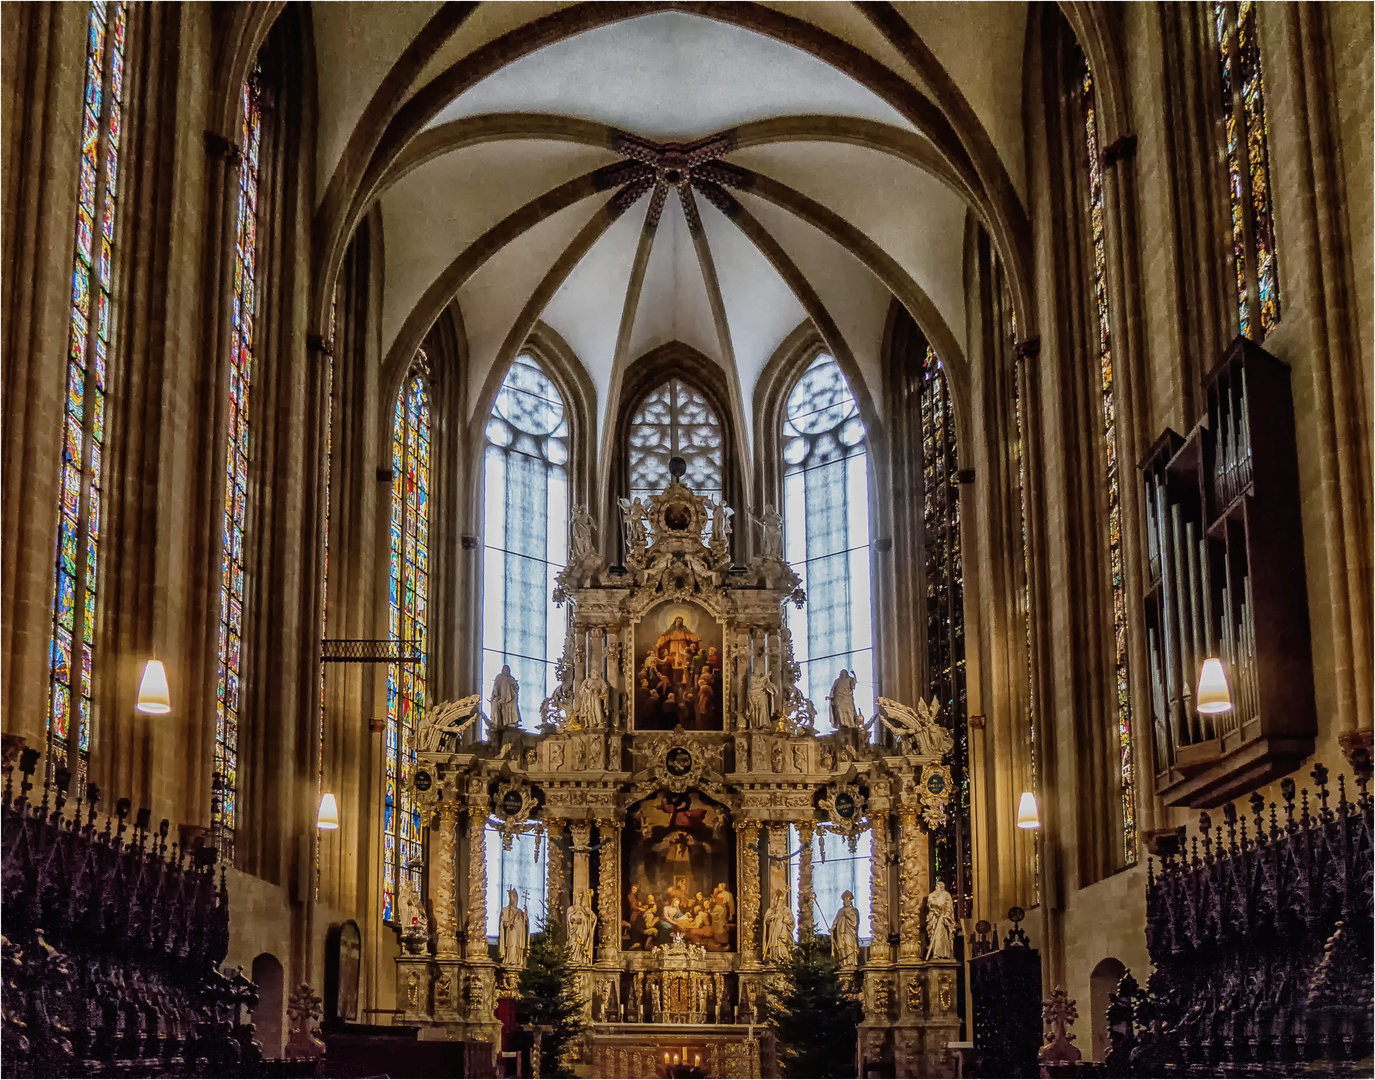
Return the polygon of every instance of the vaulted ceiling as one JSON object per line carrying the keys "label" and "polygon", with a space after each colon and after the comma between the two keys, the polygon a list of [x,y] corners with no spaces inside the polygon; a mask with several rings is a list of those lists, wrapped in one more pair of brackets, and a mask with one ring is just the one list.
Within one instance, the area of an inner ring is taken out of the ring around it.
{"label": "vaulted ceiling", "polygon": [[603,432],[625,368],[639,355],[673,340],[685,342],[723,367],[747,447],[755,384],[769,359],[793,330],[810,321],[877,409],[881,409],[880,350],[888,307],[895,295],[957,370],[964,356],[964,236],[968,213],[985,224],[1014,273],[1027,254],[1020,96],[1027,7],[1023,3],[855,5],[846,3],[577,5],[536,3],[319,3],[312,8],[319,83],[318,226],[325,281],[331,278],[351,233],[374,206],[380,207],[385,272],[381,341],[387,364],[404,363],[446,304],[457,303],[468,352],[470,410],[484,415],[507,364],[537,324],[557,332],[592,377]]}

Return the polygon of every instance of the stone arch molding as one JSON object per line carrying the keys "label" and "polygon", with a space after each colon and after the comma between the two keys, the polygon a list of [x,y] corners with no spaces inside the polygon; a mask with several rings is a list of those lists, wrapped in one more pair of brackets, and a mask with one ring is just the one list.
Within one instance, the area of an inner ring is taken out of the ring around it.
{"label": "stone arch molding", "polygon": [[[808,22],[756,4],[646,3],[627,9],[614,5],[575,5],[531,21],[464,55],[417,88],[416,83],[428,63],[478,5],[446,3],[395,61],[364,110],[330,178],[314,222],[313,326],[327,323],[332,284],[353,229],[388,184],[443,146],[449,125],[426,131],[426,126],[453,99],[484,78],[537,49],[596,28],[671,9],[733,25],[792,45],[835,67],[902,114],[920,134],[904,140],[907,160],[952,186],[986,224],[1013,283],[1026,335],[1034,334],[1037,323],[1031,279],[1030,231],[1027,215],[987,134],[949,75],[890,4],[866,5],[865,14],[900,52],[916,77],[915,82],[874,59],[871,55]],[[877,135],[863,125],[828,116],[838,141],[863,142]],[[748,134],[754,139],[804,138],[784,126],[770,133],[767,121]],[[930,312],[911,312],[931,340],[949,336],[931,322]],[[564,136],[592,139],[594,125],[570,121]],[[434,306],[438,298],[427,295],[413,315]]]}

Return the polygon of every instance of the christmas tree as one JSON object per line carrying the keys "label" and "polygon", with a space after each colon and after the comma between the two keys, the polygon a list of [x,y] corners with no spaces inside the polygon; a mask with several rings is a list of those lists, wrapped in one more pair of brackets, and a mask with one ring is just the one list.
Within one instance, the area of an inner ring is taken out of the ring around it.
{"label": "christmas tree", "polygon": [[788,962],[780,968],[781,984],[768,1003],[767,1016],[778,1037],[780,1067],[785,1077],[851,1077],[855,1075],[857,1029],[863,1013],[859,1002],[843,988],[836,959],[832,955],[828,935],[806,937],[792,949]]}
{"label": "christmas tree", "polygon": [[563,1058],[570,1044],[584,1028],[583,1009],[584,1003],[577,990],[565,932],[558,922],[548,922],[531,939],[526,965],[519,979],[520,998],[517,1005],[516,1018],[523,1031],[532,1035],[540,1034],[540,1075],[544,1077],[572,1076]]}

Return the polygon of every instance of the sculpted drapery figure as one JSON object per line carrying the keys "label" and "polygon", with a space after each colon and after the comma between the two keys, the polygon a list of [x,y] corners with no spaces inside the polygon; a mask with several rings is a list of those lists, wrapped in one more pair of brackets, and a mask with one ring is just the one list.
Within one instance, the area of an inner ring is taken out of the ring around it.
{"label": "sculpted drapery figure", "polygon": [[938,880],[928,896],[926,924],[928,941],[927,960],[954,959],[954,936],[956,924],[953,897],[942,880]]}
{"label": "sculpted drapery figure", "polygon": [[772,505],[766,505],[763,514],[751,516],[760,529],[761,537],[760,554],[767,559],[783,559],[783,541],[782,534],[783,518]]}
{"label": "sculpted drapery figure", "polygon": [[765,919],[764,956],[766,962],[780,964],[787,961],[793,940],[795,923],[793,914],[785,892],[779,889],[774,891],[770,907]]}
{"label": "sculpted drapery figure", "polygon": [[593,671],[586,676],[577,692],[574,709],[576,717],[583,728],[592,731],[605,730],[607,717],[607,703],[609,688],[607,681],[599,672]]}
{"label": "sculpted drapery figure", "polygon": [[854,673],[842,668],[833,684],[829,695],[831,719],[834,729],[839,730],[857,727],[859,723],[854,698],[854,692],[857,682]]}
{"label": "sculpted drapery figure", "polygon": [[585,505],[574,506],[571,517],[572,525],[572,558],[577,561],[593,553],[593,537],[595,530],[595,524]]}
{"label": "sculpted drapery figure", "polygon": [[772,682],[763,671],[757,670],[750,675],[746,709],[748,726],[757,729],[767,729],[772,726],[773,700],[777,691]]}
{"label": "sculpted drapery figure", "polygon": [[500,963],[509,971],[519,971],[524,969],[528,952],[529,928],[527,913],[518,906],[518,896],[516,888],[509,888],[508,893],[508,905],[502,910],[499,927],[498,943]]}
{"label": "sculpted drapery figure", "polygon": [[509,665],[503,665],[500,673],[494,678],[490,694],[491,720],[494,729],[515,728],[520,727],[520,718],[518,701],[519,685],[511,673]]}
{"label": "sculpted drapery figure", "polygon": [[622,511],[624,522],[626,548],[637,557],[642,557],[648,542],[648,531],[646,523],[648,519],[648,510],[638,496],[633,499],[622,498],[618,500],[618,505]]}
{"label": "sculpted drapery figure", "polygon": [[573,963],[586,964],[592,963],[595,932],[597,916],[592,907],[593,889],[579,890],[567,915],[567,926],[570,952]]}
{"label": "sculpted drapery figure", "polygon": [[831,940],[833,953],[841,970],[851,970],[857,966],[859,957],[859,912],[854,906],[852,893],[847,890],[842,894],[842,907],[838,910],[831,928]]}

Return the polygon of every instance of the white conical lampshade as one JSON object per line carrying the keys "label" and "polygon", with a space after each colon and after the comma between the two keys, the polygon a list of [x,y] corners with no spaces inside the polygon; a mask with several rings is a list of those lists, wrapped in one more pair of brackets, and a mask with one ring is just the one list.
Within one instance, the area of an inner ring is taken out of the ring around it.
{"label": "white conical lampshade", "polygon": [[1209,658],[1204,661],[1200,676],[1195,699],[1195,707],[1198,712],[1204,714],[1215,714],[1229,712],[1232,708],[1229,689],[1224,669],[1219,659]]}
{"label": "white conical lampshade", "polygon": [[135,708],[140,712],[148,714],[166,714],[171,711],[169,686],[164,665],[160,660],[152,659],[146,664],[140,684]]}
{"label": "white conical lampshade", "polygon": [[1040,827],[1038,807],[1036,798],[1032,792],[1027,791],[1022,793],[1019,804],[1016,823],[1018,828],[1025,829],[1036,829]]}
{"label": "white conical lampshade", "polygon": [[334,830],[339,828],[339,813],[336,799],[333,793],[327,792],[322,796],[317,817],[317,829],[326,830]]}

